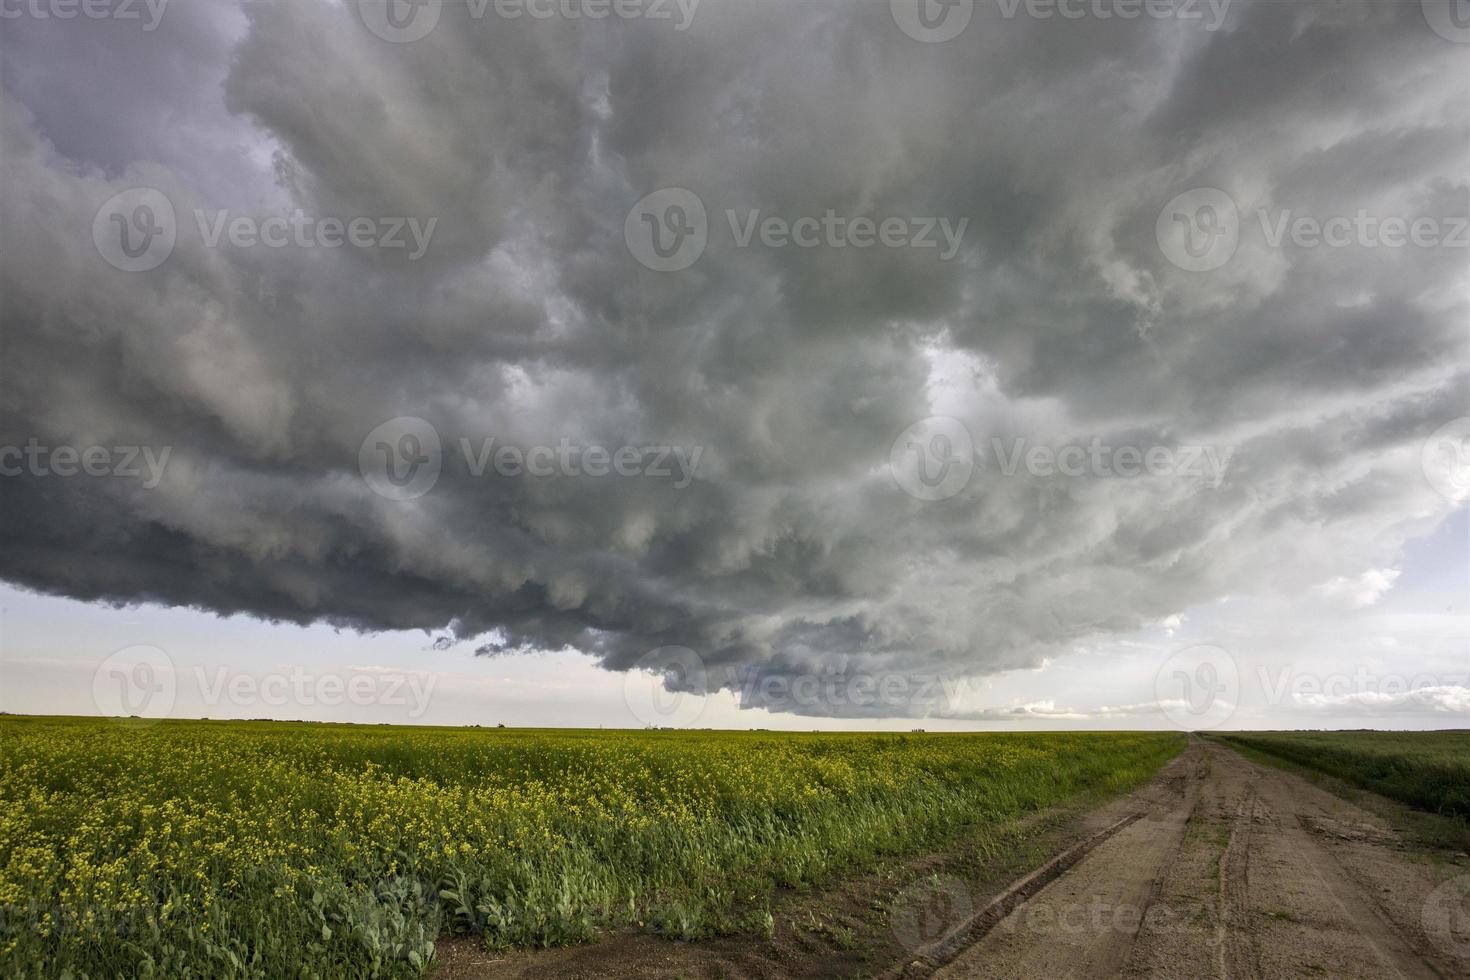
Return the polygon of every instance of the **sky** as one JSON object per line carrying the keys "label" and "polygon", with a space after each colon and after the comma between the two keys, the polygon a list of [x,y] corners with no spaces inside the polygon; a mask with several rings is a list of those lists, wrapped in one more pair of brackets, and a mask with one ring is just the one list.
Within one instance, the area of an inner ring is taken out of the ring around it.
{"label": "sky", "polygon": [[447,724],[971,730],[1009,728],[1468,727],[1470,678],[1470,16],[1456,3],[1187,0],[805,0],[292,0],[0,0],[0,711]]}

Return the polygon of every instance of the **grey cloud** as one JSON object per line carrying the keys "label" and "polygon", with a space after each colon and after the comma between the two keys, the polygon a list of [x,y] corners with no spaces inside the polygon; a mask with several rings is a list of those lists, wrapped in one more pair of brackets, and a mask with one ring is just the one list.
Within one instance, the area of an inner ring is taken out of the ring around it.
{"label": "grey cloud", "polygon": [[[1463,251],[1271,250],[1252,232],[1255,206],[1335,213],[1370,206],[1414,214],[1465,211],[1470,148],[1469,51],[1430,32],[1414,4],[1240,4],[1219,33],[1170,22],[1059,23],[1002,18],[985,3],[956,41],[924,46],[896,29],[886,3],[702,4],[688,32],[651,22],[469,21],[456,3],[423,41],[387,44],[356,21],[354,4],[177,4],[158,31],[108,44],[61,23],[7,25],[3,112],[3,444],[137,444],[173,450],[159,487],[112,479],[0,478],[0,576],[29,588],[111,603],[150,601],[367,630],[447,630],[485,655],[570,645],[624,670],[655,646],[686,645],[720,678],[803,677],[838,658],[870,674],[967,678],[1037,664],[1092,636],[1131,630],[1224,594],[1298,591],[1386,564],[1449,509],[1418,472],[1421,440],[1470,406]],[[993,438],[1235,447],[1226,479],[1004,476],[989,458],[950,500],[918,501],[886,469],[898,433],[931,414],[961,418],[982,450]],[[666,185],[694,190],[718,226],[726,208],[782,215],[926,215],[970,222],[953,262],[921,249],[739,248],[716,227],[699,262],[679,274],[645,270],[622,241],[629,207]],[[425,418],[445,441],[701,448],[694,480],[475,477],[450,450],[434,489],[411,502],[377,497],[357,472],[363,437],[398,415]],[[190,228],[193,209],[439,219],[423,259],[381,249],[208,248]],[[1241,205],[1242,246],[1216,273],[1174,269],[1153,239],[1164,202],[1197,185],[1221,186]],[[163,190],[181,217],[176,251],[155,271],[126,274],[102,262],[90,234],[100,204],[138,184]],[[863,714],[851,704],[784,709]]]}

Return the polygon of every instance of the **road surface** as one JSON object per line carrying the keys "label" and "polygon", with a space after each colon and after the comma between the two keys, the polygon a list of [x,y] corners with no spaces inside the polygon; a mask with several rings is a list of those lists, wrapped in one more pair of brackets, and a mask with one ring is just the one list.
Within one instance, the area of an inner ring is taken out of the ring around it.
{"label": "road surface", "polygon": [[1470,921],[1464,900],[1470,881],[1462,868],[1435,862],[1406,848],[1382,819],[1290,773],[1259,765],[1218,744],[1198,739],[1133,801],[1146,814],[1107,839],[1007,915],[933,975],[954,980],[985,978],[1248,978],[1470,978]]}

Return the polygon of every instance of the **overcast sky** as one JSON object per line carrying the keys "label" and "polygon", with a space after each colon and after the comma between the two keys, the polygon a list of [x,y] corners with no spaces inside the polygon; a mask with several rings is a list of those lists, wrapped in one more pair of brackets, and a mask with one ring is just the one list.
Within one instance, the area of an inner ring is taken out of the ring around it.
{"label": "overcast sky", "polygon": [[0,290],[0,608],[0,710],[490,724],[818,727],[1466,727],[1470,712],[1470,27],[1463,3],[1194,0],[603,0],[90,0],[0,0]]}

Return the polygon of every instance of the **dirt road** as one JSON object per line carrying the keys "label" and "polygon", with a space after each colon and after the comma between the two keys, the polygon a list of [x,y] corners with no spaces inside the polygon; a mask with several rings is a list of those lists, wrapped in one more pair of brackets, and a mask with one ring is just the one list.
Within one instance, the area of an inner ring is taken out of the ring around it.
{"label": "dirt road", "polygon": [[1086,977],[1259,978],[1313,976],[1343,978],[1470,978],[1470,942],[1456,867],[1433,864],[1406,851],[1381,818],[1292,774],[1257,764],[1215,743],[1197,741],[1132,802],[1147,809],[1144,816],[1115,833],[1017,907],[933,974],[944,978],[1082,978]]}

